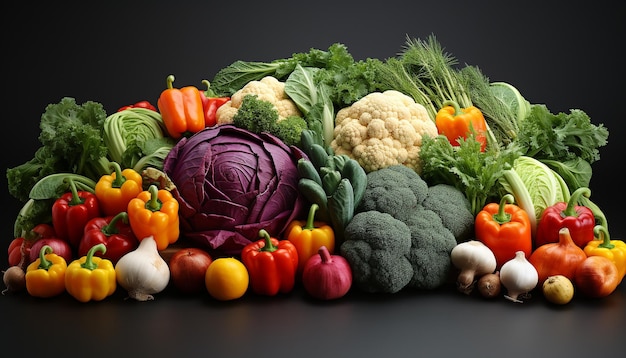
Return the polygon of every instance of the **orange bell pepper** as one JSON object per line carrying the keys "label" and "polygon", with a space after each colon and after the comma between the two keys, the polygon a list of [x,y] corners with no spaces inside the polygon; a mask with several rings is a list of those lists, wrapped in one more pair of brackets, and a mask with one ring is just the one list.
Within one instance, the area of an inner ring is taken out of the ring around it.
{"label": "orange bell pepper", "polygon": [[330,254],[334,253],[335,242],[334,229],[329,225],[320,221],[314,221],[315,214],[319,207],[317,204],[312,204],[309,210],[307,221],[299,220],[295,220],[290,223],[286,230],[286,239],[293,243],[297,250],[299,258],[298,261],[298,272],[302,273],[307,260],[311,257],[318,254],[319,249],[324,245]]}
{"label": "orange bell pepper", "polygon": [[479,142],[481,146],[481,152],[484,152],[487,142],[487,124],[483,114],[477,107],[472,106],[461,109],[457,102],[450,100],[443,102],[443,106],[436,115],[435,123],[439,134],[445,135],[453,146],[460,146],[459,138],[465,139],[473,132],[475,140]]}
{"label": "orange bell pepper", "polygon": [[594,229],[594,233],[595,239],[587,243],[583,250],[587,256],[602,256],[607,258],[614,262],[618,270],[620,283],[626,275],[626,243],[621,240],[611,240],[608,232],[605,227],[601,225],[597,225]]}
{"label": "orange bell pepper", "polygon": [[192,86],[188,86],[178,89],[173,87],[174,76],[170,74],[167,78],[167,88],[161,94],[157,101],[157,105],[161,114],[164,124],[168,133],[172,138],[177,139],[197,132],[205,128],[205,123],[204,112],[201,93],[198,88]]}
{"label": "orange bell pepper", "polygon": [[55,254],[50,246],[45,245],[40,249],[39,258],[28,265],[25,275],[26,289],[30,295],[36,297],[47,298],[59,295],[64,292],[66,288],[65,283],[65,276],[67,268],[67,264],[64,258]]}
{"label": "orange bell pepper", "polygon": [[114,216],[127,210],[128,203],[139,194],[143,190],[142,185],[142,175],[130,168],[125,169],[122,171],[119,164],[115,162],[111,162],[111,166],[115,169],[111,175],[103,175],[96,184],[95,189],[95,194],[99,201],[101,209],[105,216]]}
{"label": "orange bell pepper", "polygon": [[153,183],[147,191],[142,191],[138,196],[129,202],[127,211],[131,227],[136,237],[140,241],[149,236],[153,236],[157,244],[157,249],[160,251],[165,249],[171,244],[177,241],[180,233],[179,222],[179,203],[172,195],[170,191],[163,189],[159,189]]}
{"label": "orange bell pepper", "polygon": [[499,268],[506,262],[514,258],[517,251],[523,251],[527,258],[531,255],[532,247],[531,224],[527,213],[521,208],[513,204],[507,204],[507,202],[512,203],[514,199],[511,194],[506,194],[502,198],[500,203],[489,203],[475,216],[475,233],[476,239],[484,244],[491,249],[496,258],[497,266]]}

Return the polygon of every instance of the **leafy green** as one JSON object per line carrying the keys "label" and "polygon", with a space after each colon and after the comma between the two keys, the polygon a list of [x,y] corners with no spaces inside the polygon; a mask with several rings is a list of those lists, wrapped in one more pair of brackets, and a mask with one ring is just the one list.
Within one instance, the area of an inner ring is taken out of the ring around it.
{"label": "leafy green", "polygon": [[96,181],[93,180],[84,176],[70,173],[56,173],[47,176],[41,179],[34,185],[29,194],[30,199],[38,200],[49,199],[56,199],[70,190],[70,185],[68,180],[71,179],[76,186],[76,189],[82,191],[88,191],[95,194]]}
{"label": "leafy green", "polygon": [[433,138],[424,136],[419,158],[423,161],[422,177],[431,185],[440,184],[449,184],[464,192],[471,205],[471,211],[475,216],[489,201],[499,201],[498,197],[501,190],[499,179],[508,169],[512,168],[514,162],[520,155],[519,149],[513,145],[498,149],[488,147],[484,152],[480,152],[480,143],[470,136],[465,140],[459,140],[459,146],[453,147],[444,135],[439,135]]}
{"label": "leafy green", "polygon": [[290,58],[277,59],[270,62],[259,62],[238,60],[218,71],[211,82],[211,87],[218,96],[230,96],[250,81],[259,80],[266,76],[272,76],[284,82],[296,70],[297,66],[320,69],[314,75],[313,82],[319,86],[324,85],[328,96],[336,109],[349,105],[376,89],[375,80],[377,75],[376,66],[382,61],[375,59],[356,61],[343,43],[334,43],[326,50],[311,48],[308,52],[294,53]]}
{"label": "leafy green", "polygon": [[311,48],[309,52],[295,53],[290,58],[276,59],[270,62],[248,61],[238,60],[223,68],[218,71],[211,82],[211,87],[217,96],[230,96],[240,89],[249,82],[255,80],[259,80],[266,76],[273,76],[280,80],[285,80],[294,70],[298,64],[304,67],[329,68],[333,67],[340,68],[350,64],[354,61],[351,55],[349,54],[345,45],[338,43],[334,43],[329,47],[327,51]]}
{"label": "leafy green", "polygon": [[543,104],[533,104],[529,115],[526,120],[521,122],[517,142],[523,149],[526,155],[539,159],[546,159],[564,161],[579,158],[585,160],[591,164],[600,159],[599,148],[607,144],[609,134],[608,129],[601,124],[596,126],[591,121],[590,117],[583,111],[579,109],[573,109],[568,113],[561,112],[555,115]]}
{"label": "leafy green", "polygon": [[335,110],[332,102],[328,94],[329,90],[326,84],[319,84],[315,82],[314,77],[320,70],[319,68],[309,67],[302,67],[299,63],[295,69],[285,82],[285,92],[295,103],[306,119],[308,128],[317,132],[324,138],[324,142],[329,145],[333,138]]}
{"label": "leafy green", "polygon": [[541,161],[561,176],[569,188],[573,191],[581,187],[589,187],[592,175],[592,168],[590,163],[578,157],[571,159],[562,161],[546,159],[539,159]]}
{"label": "leafy green", "polygon": [[602,125],[594,125],[588,115],[580,109],[573,109],[568,113],[553,114],[544,104],[532,104],[530,113],[526,119],[520,123],[518,135],[515,141],[522,151],[524,155],[535,158],[546,164],[563,178],[572,192],[578,188],[588,186],[592,175],[591,164],[600,159],[599,148],[607,144],[609,132],[607,128]]}
{"label": "leafy green", "polygon": [[378,73],[377,69],[381,61],[377,59],[369,58],[368,59],[343,63],[322,69],[315,74],[315,82],[319,84],[324,84],[330,98],[336,109],[339,109],[352,104],[372,92],[378,89],[377,80]]}
{"label": "leafy green", "polygon": [[9,193],[22,202],[29,200],[29,192],[38,180],[50,174],[65,172],[77,174],[96,180],[102,175],[109,173],[107,154],[107,149],[103,141],[103,123],[106,117],[106,113],[100,102],[88,101],[80,105],[76,103],[74,98],[66,97],[56,104],[48,104],[41,118],[39,140],[42,145],[35,153],[32,159],[18,166],[7,169],[7,174]]}

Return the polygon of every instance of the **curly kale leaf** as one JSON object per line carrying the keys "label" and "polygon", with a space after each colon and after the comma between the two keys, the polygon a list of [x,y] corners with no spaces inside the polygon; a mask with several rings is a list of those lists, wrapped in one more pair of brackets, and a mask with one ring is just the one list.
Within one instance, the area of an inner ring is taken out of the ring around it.
{"label": "curly kale leaf", "polygon": [[552,114],[545,105],[534,104],[531,108],[529,117],[522,121],[516,142],[525,150],[524,155],[530,156],[540,160],[545,159],[564,161],[580,158],[591,164],[600,159],[599,148],[606,145],[609,133],[607,128],[602,125],[594,125],[588,115],[580,109],[573,109],[568,113]]}
{"label": "curly kale leaf", "polygon": [[36,152],[32,159],[16,167],[7,169],[9,193],[22,202],[26,202],[29,198],[29,192],[36,182],[47,175],[62,172],[78,174],[97,180],[101,175],[109,174],[107,151],[103,138],[103,124],[107,114],[99,102],[88,101],[82,104],[77,104],[74,98],[65,97],[58,103],[48,105],[41,118],[39,140],[42,145]]}

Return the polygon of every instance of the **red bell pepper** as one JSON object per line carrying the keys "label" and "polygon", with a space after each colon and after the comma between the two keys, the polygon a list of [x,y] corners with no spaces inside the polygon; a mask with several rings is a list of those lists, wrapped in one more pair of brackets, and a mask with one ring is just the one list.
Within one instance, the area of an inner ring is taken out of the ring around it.
{"label": "red bell pepper", "polygon": [[118,109],[117,112],[118,112],[131,108],[143,108],[155,111],[156,112],[157,111],[156,107],[152,105],[149,101],[140,101],[133,104],[124,106]]}
{"label": "red bell pepper", "polygon": [[537,229],[535,237],[535,248],[547,243],[554,243],[559,241],[559,230],[564,227],[569,229],[570,235],[577,246],[584,248],[586,244],[595,238],[594,233],[594,228],[596,224],[594,213],[588,207],[576,205],[581,194],[589,198],[591,189],[582,186],[573,192],[568,202],[559,202],[544,209],[537,225]]}
{"label": "red bell pepper", "polygon": [[101,212],[98,200],[94,193],[87,191],[78,191],[73,180],[69,179],[70,192],[65,193],[53,203],[52,210],[52,223],[58,238],[68,241],[74,250],[77,250],[81,239],[83,236],[85,224],[91,219],[100,216]]}
{"label": "red bell pepper", "polygon": [[139,242],[132,230],[128,220],[128,214],[125,212],[120,212],[114,216],[98,217],[92,219],[87,222],[84,228],[84,235],[79,244],[78,253],[79,257],[86,256],[90,249],[94,246],[101,243],[105,245],[106,249],[104,253],[97,251],[96,255],[110,260],[115,264],[122,256],[138,247]]}
{"label": "red bell pepper", "polygon": [[215,93],[210,89],[210,83],[206,80],[201,81],[208,86],[206,91],[200,91],[201,95],[206,127],[211,127],[217,124],[216,113],[217,109],[222,105],[230,100],[230,97],[217,97]]}
{"label": "red bell pepper", "polygon": [[273,296],[279,293],[287,293],[291,291],[295,284],[296,273],[298,266],[298,254],[295,246],[288,240],[279,240],[270,236],[266,230],[262,229],[259,232],[260,240],[248,244],[242,249],[241,258],[249,273],[251,290],[255,293],[261,295]]}

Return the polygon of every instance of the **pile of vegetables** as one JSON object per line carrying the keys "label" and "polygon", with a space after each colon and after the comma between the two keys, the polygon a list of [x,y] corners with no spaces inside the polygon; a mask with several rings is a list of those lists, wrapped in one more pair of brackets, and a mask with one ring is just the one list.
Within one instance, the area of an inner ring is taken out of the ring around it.
{"label": "pile of vegetables", "polygon": [[[553,114],[546,105],[530,103],[512,84],[492,81],[476,66],[462,65],[431,36],[426,39],[408,38],[401,52],[391,58],[356,60],[341,43],[268,62],[238,60],[216,72],[211,81],[199,80],[204,89],[190,85],[175,88],[173,75],[168,76],[155,106],[145,99],[107,114],[100,102],[90,101],[80,104],[68,97],[48,106],[41,118],[40,147],[30,161],[7,170],[10,194],[24,203],[14,223],[14,238],[8,246],[10,267],[4,272],[5,293],[25,290],[33,296],[50,297],[66,292],[81,302],[104,300],[121,287],[131,298],[145,302],[169,287],[185,294],[207,293],[217,301],[236,300],[247,294],[270,296],[285,294],[300,286],[316,300],[340,299],[352,290],[378,294],[445,289],[521,303],[537,290],[551,303],[566,304],[576,293],[597,299],[611,294],[626,276],[626,243],[611,238],[605,214],[591,199],[592,164],[600,158],[600,148],[608,143],[608,130],[578,109]],[[89,275],[99,276],[89,287],[76,287]]]}

